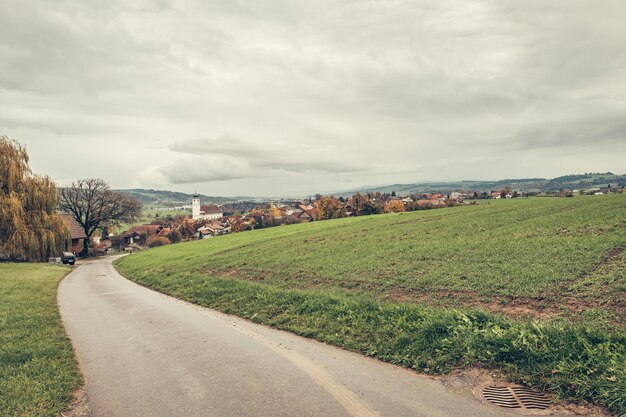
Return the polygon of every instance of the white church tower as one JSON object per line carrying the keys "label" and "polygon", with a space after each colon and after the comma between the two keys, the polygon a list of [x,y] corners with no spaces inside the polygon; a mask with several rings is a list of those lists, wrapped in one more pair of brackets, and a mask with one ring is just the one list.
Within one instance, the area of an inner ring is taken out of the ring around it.
{"label": "white church tower", "polygon": [[199,195],[195,194],[192,197],[192,219],[197,221],[200,217],[200,200]]}

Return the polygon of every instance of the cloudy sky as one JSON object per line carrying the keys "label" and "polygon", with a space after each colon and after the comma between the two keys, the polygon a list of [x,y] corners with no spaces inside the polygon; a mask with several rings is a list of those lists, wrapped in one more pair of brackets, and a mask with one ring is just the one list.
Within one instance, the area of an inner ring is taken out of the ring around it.
{"label": "cloudy sky", "polygon": [[60,1],[0,0],[0,133],[26,144],[34,171],[48,174],[62,185],[78,178],[101,177],[117,188],[144,187],[219,195],[301,195],[350,189],[364,185],[443,180],[549,177],[593,171],[626,172],[626,1],[398,1],[394,0],[292,1],[275,0],[225,1]]}

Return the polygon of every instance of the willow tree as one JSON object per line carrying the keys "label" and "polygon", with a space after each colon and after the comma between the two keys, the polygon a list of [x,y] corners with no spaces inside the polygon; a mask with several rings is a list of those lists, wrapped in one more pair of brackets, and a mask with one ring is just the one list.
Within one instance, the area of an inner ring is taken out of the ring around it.
{"label": "willow tree", "polygon": [[63,249],[70,236],[69,231],[62,217],[56,213],[59,200],[57,188],[55,184],[48,176],[34,175],[29,166],[29,157],[25,148],[16,141],[0,135],[0,259],[4,260],[25,261],[43,261],[52,256],[58,256]]}

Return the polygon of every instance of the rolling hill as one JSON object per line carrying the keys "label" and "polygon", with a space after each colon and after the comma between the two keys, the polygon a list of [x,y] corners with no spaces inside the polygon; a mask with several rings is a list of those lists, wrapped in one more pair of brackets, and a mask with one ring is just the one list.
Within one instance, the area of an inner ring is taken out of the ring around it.
{"label": "rolling hill", "polygon": [[[117,191],[126,193],[136,198],[144,204],[168,202],[173,203],[190,203],[192,198],[192,194],[164,190],[144,189],[118,189]],[[237,196],[231,197],[209,196],[200,194],[200,197],[203,203],[211,203],[218,204],[241,200],[253,200],[252,197]]]}
{"label": "rolling hill", "polygon": [[470,190],[480,192],[485,191],[500,190],[507,187],[522,192],[543,192],[567,189],[571,190],[605,186],[609,185],[626,187],[626,175],[617,175],[609,173],[589,173],[577,175],[567,175],[551,179],[541,178],[509,179],[505,179],[494,181],[479,181],[467,180],[455,182],[423,182],[408,184],[397,184],[382,186],[363,187],[339,193],[336,195],[349,196],[358,191],[363,193],[372,192],[390,193],[394,191],[399,195],[410,194],[416,194],[428,192],[437,192],[444,193],[466,191]]}

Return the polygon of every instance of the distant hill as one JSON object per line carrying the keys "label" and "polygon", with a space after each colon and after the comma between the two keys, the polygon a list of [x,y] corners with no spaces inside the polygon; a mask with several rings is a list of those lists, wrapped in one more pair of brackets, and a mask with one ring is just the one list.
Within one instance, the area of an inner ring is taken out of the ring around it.
{"label": "distant hill", "polygon": [[[185,193],[164,190],[144,189],[119,189],[121,190],[116,190],[130,195],[136,198],[145,204],[169,202],[170,203],[190,203],[193,195]],[[200,194],[201,203],[210,203],[221,204],[241,200],[251,200],[251,197],[231,197],[209,196]]]}
{"label": "distant hill", "polygon": [[531,191],[540,192],[568,189],[575,189],[599,187],[608,185],[626,187],[626,175],[617,175],[609,172],[607,173],[589,173],[563,176],[551,179],[541,178],[506,179],[494,181],[487,181],[467,180],[455,182],[424,182],[408,184],[397,184],[374,187],[365,187],[334,194],[342,196],[349,196],[358,191],[362,193],[373,192],[389,193],[394,192],[401,195],[429,192],[439,192],[444,193],[468,190],[480,192],[484,191],[499,190],[506,187],[519,191],[527,192]]}
{"label": "distant hill", "polygon": [[[331,193],[337,196],[350,196],[358,191],[362,193],[373,192],[390,193],[394,191],[400,195],[433,192],[445,193],[468,190],[480,192],[484,191],[499,190],[506,187],[523,192],[535,191],[540,192],[568,189],[572,190],[584,188],[604,187],[608,185],[626,187],[626,174],[618,175],[609,172],[605,173],[589,173],[563,176],[551,179],[541,178],[506,179],[491,181],[468,180],[453,182],[421,182],[409,184],[396,184],[384,186],[367,186],[347,191]],[[124,192],[133,196],[145,204],[170,202],[168,203],[190,203],[193,194],[163,190],[145,189],[121,189],[116,191]],[[247,196],[239,196],[231,197],[201,195],[200,196],[202,203],[224,204],[239,201],[266,201],[268,200]],[[311,190],[312,194],[317,190]]]}

